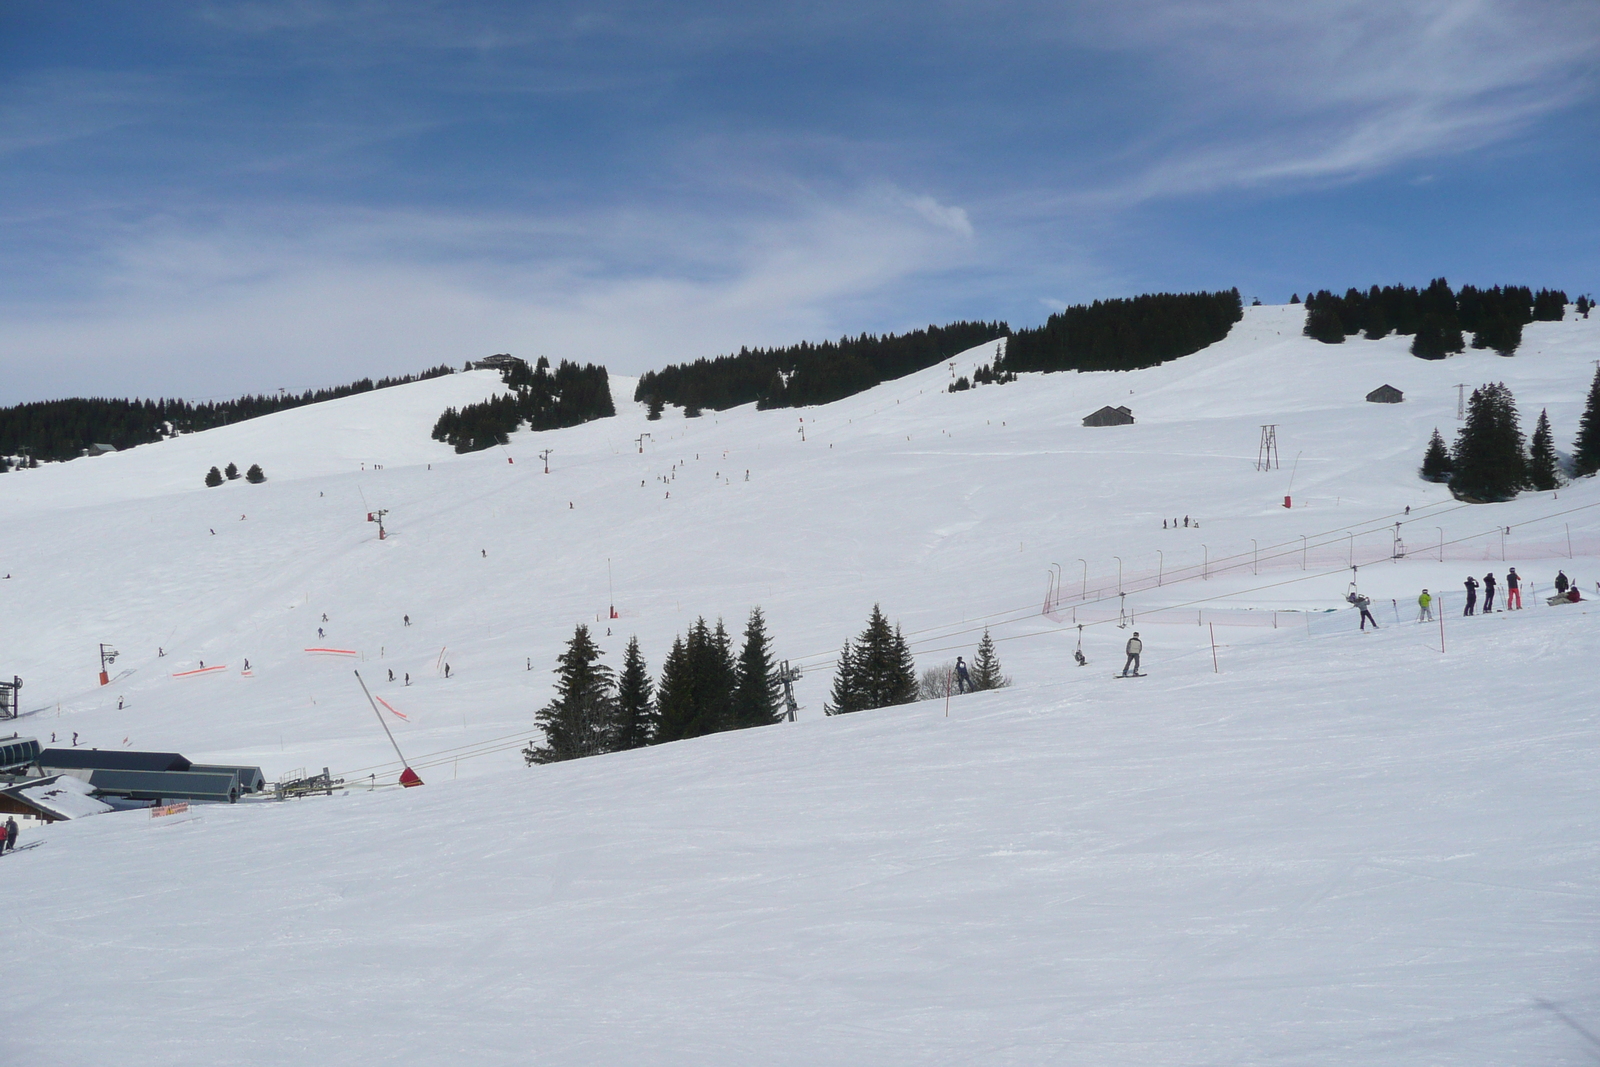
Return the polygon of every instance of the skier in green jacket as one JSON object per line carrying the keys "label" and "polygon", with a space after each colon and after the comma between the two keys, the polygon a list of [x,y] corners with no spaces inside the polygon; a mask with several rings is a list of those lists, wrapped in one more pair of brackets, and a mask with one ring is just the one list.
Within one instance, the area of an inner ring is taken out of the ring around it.
{"label": "skier in green jacket", "polygon": [[1422,591],[1418,598],[1419,608],[1419,623],[1426,621],[1432,621],[1432,617],[1431,605],[1433,598],[1429,592],[1425,587]]}

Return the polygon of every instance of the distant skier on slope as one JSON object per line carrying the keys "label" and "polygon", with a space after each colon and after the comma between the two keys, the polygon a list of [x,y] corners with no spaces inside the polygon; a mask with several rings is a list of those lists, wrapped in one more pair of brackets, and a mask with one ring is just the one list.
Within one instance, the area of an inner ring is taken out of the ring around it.
{"label": "distant skier on slope", "polygon": [[1428,590],[1424,588],[1418,598],[1419,608],[1419,613],[1418,622],[1432,621],[1433,617],[1431,607],[1432,597]]}
{"label": "distant skier on slope", "polygon": [[962,657],[958,655],[955,666],[955,671],[959,693],[963,693],[974,688],[967,668]]}
{"label": "distant skier on slope", "polygon": [[1497,581],[1493,573],[1489,572],[1484,576],[1483,585],[1485,592],[1483,614],[1489,614],[1493,612],[1493,603],[1497,586]]}
{"label": "distant skier on slope", "polygon": [[1571,584],[1564,572],[1558,570],[1558,573],[1554,581],[1554,585],[1557,593],[1565,593]]}
{"label": "distant skier on slope", "polygon": [[1134,632],[1126,644],[1125,649],[1127,658],[1121,676],[1128,677],[1131,673],[1136,676],[1140,673],[1140,662],[1143,645],[1138,632]]}
{"label": "distant skier on slope", "polygon": [[8,816],[3,832],[3,837],[0,837],[0,851],[9,850],[14,850],[19,832],[18,825],[13,817]]}
{"label": "distant skier on slope", "polygon": [[1520,590],[1520,577],[1513,566],[1508,571],[1505,581],[1506,588],[1505,601],[1505,610],[1521,610],[1523,605]]}
{"label": "distant skier on slope", "polygon": [[1476,612],[1476,606],[1478,582],[1474,577],[1470,576],[1464,581],[1467,597],[1463,616],[1473,616]]}

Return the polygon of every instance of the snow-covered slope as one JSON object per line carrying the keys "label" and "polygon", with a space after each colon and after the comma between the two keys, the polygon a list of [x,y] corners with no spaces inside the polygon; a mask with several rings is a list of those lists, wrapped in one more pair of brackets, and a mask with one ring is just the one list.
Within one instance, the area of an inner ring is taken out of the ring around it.
{"label": "snow-covered slope", "polygon": [[[23,675],[24,733],[261,764],[270,777],[302,766],[392,782],[397,766],[349,671],[356,667],[405,718],[390,723],[428,786],[217,810],[177,827],[119,814],[49,829],[46,846],[2,861],[20,957],[36,961],[0,1041],[0,1059],[160,1063],[344,1053],[385,1062],[713,1063],[1590,1062],[1596,1052],[1594,711],[1581,686],[1600,649],[1587,608],[1548,608],[1417,627],[1414,596],[1512,565],[1543,591],[1559,566],[1592,589],[1600,578],[1600,488],[1592,481],[1501,505],[1463,506],[1413,473],[1432,428],[1454,434],[1458,382],[1507,381],[1530,423],[1547,406],[1560,443],[1569,443],[1600,351],[1600,319],[1531,325],[1515,359],[1475,352],[1436,363],[1409,358],[1403,338],[1326,347],[1299,337],[1300,308],[1260,308],[1206,352],[1135,374],[1055,374],[949,395],[942,366],[824,408],[647,420],[617,379],[618,417],[460,457],[426,436],[437,412],[498,389],[494,375],[458,375],[350,398],[135,450],[0,478],[7,674]],[[518,757],[572,624],[589,621],[613,663],[636,633],[652,666],[699,613],[738,626],[760,603],[783,656],[804,665],[801,722],[553,767],[526,769]],[[821,717],[832,657],[876,602],[902,624],[923,666],[965,655],[991,626],[1014,689],[837,719]],[[1342,605],[1352,562],[1386,629],[1360,635]],[[1145,638],[1147,679],[1115,680],[1126,612]],[[205,469],[230,462],[267,468],[267,484],[203,488]],[[1079,420],[1103,404],[1130,406],[1137,425],[1089,430]],[[1282,470],[1256,470],[1261,425],[1276,423]],[[95,685],[100,641],[120,649],[113,686]],[[1407,393],[1400,406],[1362,401],[1385,381]],[[365,515],[382,507],[393,535],[381,542]],[[993,356],[986,345],[956,360],[958,374]],[[357,651],[355,661],[305,652],[325,645]]]}

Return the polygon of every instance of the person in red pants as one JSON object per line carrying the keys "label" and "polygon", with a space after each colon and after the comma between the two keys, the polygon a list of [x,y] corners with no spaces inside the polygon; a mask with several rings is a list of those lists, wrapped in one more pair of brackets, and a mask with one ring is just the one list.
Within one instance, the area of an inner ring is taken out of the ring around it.
{"label": "person in red pants", "polygon": [[1506,589],[1506,610],[1520,610],[1522,606],[1522,599],[1520,595],[1520,579],[1514,567],[1508,571],[1505,581]]}

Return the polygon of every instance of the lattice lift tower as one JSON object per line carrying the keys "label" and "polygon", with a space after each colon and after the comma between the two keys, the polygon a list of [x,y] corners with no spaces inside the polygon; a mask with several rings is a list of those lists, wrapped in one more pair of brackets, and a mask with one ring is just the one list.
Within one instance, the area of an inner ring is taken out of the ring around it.
{"label": "lattice lift tower", "polygon": [[1282,467],[1279,461],[1276,433],[1276,424],[1261,425],[1261,436],[1258,452],[1257,470],[1264,471]]}

